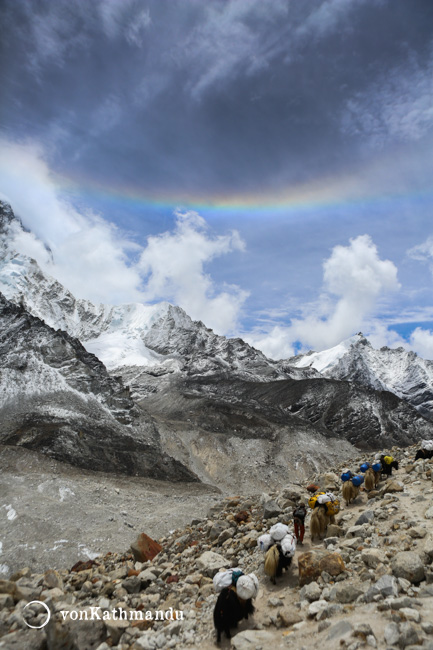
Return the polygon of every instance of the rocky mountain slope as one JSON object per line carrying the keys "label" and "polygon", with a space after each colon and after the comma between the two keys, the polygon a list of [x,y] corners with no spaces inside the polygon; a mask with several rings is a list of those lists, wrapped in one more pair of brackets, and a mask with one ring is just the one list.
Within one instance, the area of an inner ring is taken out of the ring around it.
{"label": "rocky mountain slope", "polygon": [[40,320],[0,295],[0,414],[1,420],[0,443],[21,446],[41,451],[51,456],[81,467],[178,480],[196,480],[195,476],[178,462],[170,458],[162,451],[158,434],[150,417],[146,418],[134,404],[120,378],[111,377],[102,363],[93,355],[87,352],[78,340],[61,331],[55,331]]}
{"label": "rocky mountain slope", "polygon": [[394,349],[384,347],[378,350],[373,348],[367,339],[360,333],[333,348],[320,352],[312,352],[289,359],[288,363],[292,364],[301,369],[311,368],[318,371],[323,377],[354,382],[379,391],[390,391],[416,408],[426,418],[433,420],[433,361],[425,360],[419,357],[414,352],[405,350],[401,347]]}
{"label": "rocky mountain slope", "polygon": [[[415,447],[403,451],[396,449],[389,450],[400,462],[399,470],[371,493],[361,492],[353,504],[342,508],[324,540],[311,543],[308,527],[303,546],[298,545],[291,568],[273,585],[263,572],[264,555],[257,547],[257,537],[278,521],[287,522],[290,528],[294,504],[308,499],[305,484],[289,484],[269,494],[229,497],[214,504],[205,516],[196,516],[189,525],[158,538],[161,549],[152,559],[146,559],[144,546],[135,544],[133,553],[108,553],[71,569],[53,568],[35,575],[29,568],[22,568],[0,583],[0,647],[5,650],[29,646],[36,650],[66,648],[97,650],[153,650],[157,648],[198,648],[209,650],[215,646],[212,612],[216,601],[212,578],[219,569],[240,566],[245,573],[255,571],[260,583],[255,614],[233,631],[231,643],[224,638],[221,647],[245,650],[254,647],[268,647],[313,650],[319,645],[325,650],[375,648],[433,648],[433,510],[431,506],[433,462],[414,461]],[[310,476],[321,488],[330,487],[337,493],[341,485],[339,478],[343,466],[356,467],[368,458],[359,455],[350,457],[327,472]],[[50,621],[41,630],[29,629],[27,623],[37,626],[47,621],[47,610],[35,604],[25,609],[30,600],[43,601],[50,611]],[[143,613],[148,620],[135,620],[130,611]],[[79,620],[80,612],[86,612],[93,620]]]}

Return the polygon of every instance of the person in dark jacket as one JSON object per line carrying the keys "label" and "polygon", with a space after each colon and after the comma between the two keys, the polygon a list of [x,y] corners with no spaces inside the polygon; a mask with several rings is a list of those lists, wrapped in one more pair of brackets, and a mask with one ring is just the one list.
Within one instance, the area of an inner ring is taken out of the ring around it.
{"label": "person in dark jacket", "polygon": [[305,527],[306,507],[304,504],[300,504],[293,510],[294,528],[296,538],[298,543],[302,545],[305,531]]}

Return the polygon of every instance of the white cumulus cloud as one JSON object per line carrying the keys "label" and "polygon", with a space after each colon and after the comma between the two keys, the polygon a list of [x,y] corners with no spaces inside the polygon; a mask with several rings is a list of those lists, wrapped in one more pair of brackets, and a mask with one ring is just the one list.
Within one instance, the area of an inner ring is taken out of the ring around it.
{"label": "white cumulus cloud", "polygon": [[[60,195],[42,149],[35,143],[17,143],[2,139],[0,143],[0,158],[1,198],[10,202],[15,212],[31,232],[16,231],[14,245],[16,250],[37,260],[44,270],[64,284],[77,297],[110,304],[116,304],[134,301],[142,302],[168,300],[182,307],[192,318],[202,320],[221,335],[235,331],[241,309],[248,293],[233,285],[217,285],[206,270],[206,264],[223,255],[244,250],[245,245],[236,231],[223,235],[213,235],[202,217],[194,212],[176,212],[176,224],[173,231],[148,238],[146,247],[140,247],[120,231],[116,226],[90,211],[79,211]],[[45,243],[51,248],[52,256],[47,252]]]}
{"label": "white cumulus cloud", "polygon": [[410,337],[410,348],[423,358],[431,360],[433,359],[433,333],[431,330],[427,330],[417,327],[412,333]]}
{"label": "white cumulus cloud", "polygon": [[389,260],[381,260],[376,246],[368,235],[362,235],[350,240],[349,246],[335,245],[330,257],[323,263],[323,292],[315,304],[306,306],[302,317],[293,319],[288,327],[274,326],[266,335],[255,333],[247,339],[254,345],[273,358],[284,358],[293,354],[293,346],[300,342],[303,347],[321,350],[331,347],[360,330],[371,327],[371,319],[382,296],[399,289],[396,266]]}
{"label": "white cumulus cloud", "polygon": [[209,234],[206,222],[199,214],[193,211],[182,212],[178,210],[175,230],[150,237],[141,257],[140,267],[146,275],[146,286],[144,294],[148,301],[167,299],[181,306],[193,319],[201,319],[219,333],[231,332],[235,329],[241,306],[249,294],[236,286],[228,285],[218,292],[212,279],[205,271],[205,264],[222,255],[236,251],[244,251],[245,245],[236,230],[227,235],[213,236]]}

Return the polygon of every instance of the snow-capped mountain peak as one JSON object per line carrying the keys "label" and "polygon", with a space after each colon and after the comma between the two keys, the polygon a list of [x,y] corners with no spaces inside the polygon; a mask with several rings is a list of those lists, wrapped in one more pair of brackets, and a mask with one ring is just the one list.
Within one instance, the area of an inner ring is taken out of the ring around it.
{"label": "snow-capped mountain peak", "polygon": [[311,367],[321,373],[323,377],[354,382],[379,390],[390,391],[413,405],[426,417],[433,419],[433,362],[419,357],[412,351],[408,351],[401,347],[394,349],[386,347],[375,349],[363,335],[359,333],[330,349],[319,352],[310,352],[304,355],[300,355],[289,360],[294,365],[301,368]]}

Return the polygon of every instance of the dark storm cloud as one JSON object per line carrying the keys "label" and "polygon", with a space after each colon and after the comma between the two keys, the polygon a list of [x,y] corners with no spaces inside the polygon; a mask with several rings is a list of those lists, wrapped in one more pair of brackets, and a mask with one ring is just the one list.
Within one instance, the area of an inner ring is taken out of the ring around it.
{"label": "dark storm cloud", "polygon": [[1,129],[11,137],[29,136],[43,142],[59,171],[90,175],[106,182],[108,178],[160,192],[216,193],[272,190],[322,174],[344,169],[369,156],[372,149],[385,148],[401,141],[416,140],[431,132],[433,120],[428,101],[431,85],[433,4],[427,0],[327,0],[301,3],[296,0],[174,1],[109,0],[97,1],[3,1]]}

